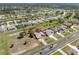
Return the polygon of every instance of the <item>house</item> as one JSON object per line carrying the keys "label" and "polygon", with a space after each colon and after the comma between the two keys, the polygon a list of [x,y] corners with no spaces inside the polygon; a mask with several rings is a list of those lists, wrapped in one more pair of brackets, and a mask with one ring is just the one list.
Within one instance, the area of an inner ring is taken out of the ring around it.
{"label": "house", "polygon": [[70,28],[73,24],[71,23],[65,23],[64,25]]}
{"label": "house", "polygon": [[75,22],[71,22],[74,24],[79,25],[79,21],[73,21]]}
{"label": "house", "polygon": [[13,21],[8,21],[6,22],[7,24],[7,29],[10,30],[16,30],[17,28],[15,26],[15,22]]}
{"label": "house", "polygon": [[0,32],[5,32],[7,29],[4,25],[0,25]]}

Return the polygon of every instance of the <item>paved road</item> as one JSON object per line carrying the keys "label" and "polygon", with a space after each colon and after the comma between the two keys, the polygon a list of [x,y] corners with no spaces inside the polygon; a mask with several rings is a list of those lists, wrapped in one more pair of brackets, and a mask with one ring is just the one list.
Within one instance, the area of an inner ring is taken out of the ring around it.
{"label": "paved road", "polygon": [[[50,49],[46,49],[50,47],[48,47],[42,50],[40,52],[43,51],[42,53],[43,55],[48,55],[48,54],[51,54],[53,52],[61,48],[67,44],[77,39],[77,38],[79,38],[79,34],[76,34],[75,36],[71,36],[72,38],[69,39],[66,39],[66,41],[63,42],[61,41],[61,43],[60,44],[55,43],[56,46]],[[35,54],[39,54],[39,53],[35,53]],[[70,36],[70,35],[69,36]],[[57,44],[57,45],[56,44]]]}
{"label": "paved road", "polygon": [[[68,35],[63,38],[61,38],[54,42],[50,44],[39,49],[35,49],[32,51],[23,53],[23,54],[27,54],[28,56],[28,54],[32,55],[35,54],[33,55],[37,54],[38,56],[41,51],[43,55],[47,55],[50,54],[60,48],[73,41],[78,38],[79,38],[79,30],[75,32],[72,32],[72,33]],[[50,49],[50,45],[52,44],[56,46]],[[66,39],[63,41],[62,43],[62,39]],[[61,42],[60,44],[56,44],[60,42]],[[75,34],[75,35],[74,36],[74,34]],[[70,38],[71,37],[73,38]],[[68,38],[70,39],[67,39]]]}
{"label": "paved road", "polygon": [[44,54],[48,55],[57,50],[61,48],[67,44],[73,41],[74,41],[74,40],[79,38],[79,35],[77,35],[77,36],[73,38],[68,40],[68,41],[62,43],[54,48],[51,49],[43,53]]}

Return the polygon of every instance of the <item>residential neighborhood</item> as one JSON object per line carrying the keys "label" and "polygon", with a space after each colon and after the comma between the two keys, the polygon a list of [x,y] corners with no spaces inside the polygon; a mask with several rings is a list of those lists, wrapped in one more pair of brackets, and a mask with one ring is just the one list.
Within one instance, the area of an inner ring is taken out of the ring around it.
{"label": "residential neighborhood", "polygon": [[50,3],[45,3],[47,4],[42,3],[36,4],[38,3],[23,3],[15,4],[17,3],[11,4],[6,4],[8,3],[4,4],[5,3],[1,4],[0,5],[0,55],[79,55],[79,4],[68,4],[70,3],[66,4],[60,4],[54,3],[56,4]]}

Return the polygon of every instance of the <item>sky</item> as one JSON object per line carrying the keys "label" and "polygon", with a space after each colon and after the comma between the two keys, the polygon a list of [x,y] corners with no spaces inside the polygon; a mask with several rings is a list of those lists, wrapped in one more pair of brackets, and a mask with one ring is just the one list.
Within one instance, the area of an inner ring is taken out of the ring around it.
{"label": "sky", "polygon": [[75,3],[79,3],[79,0],[0,0],[0,3],[72,3],[70,2]]}

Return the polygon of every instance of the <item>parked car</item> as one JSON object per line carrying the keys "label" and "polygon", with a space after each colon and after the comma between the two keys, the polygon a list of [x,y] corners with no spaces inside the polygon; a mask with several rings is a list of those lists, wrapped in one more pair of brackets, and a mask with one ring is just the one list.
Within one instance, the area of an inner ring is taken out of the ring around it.
{"label": "parked car", "polygon": [[25,27],[21,24],[15,26],[17,27],[15,28],[19,29]]}
{"label": "parked car", "polygon": [[7,28],[8,31],[12,30],[16,30],[16,27],[15,26],[11,26]]}

